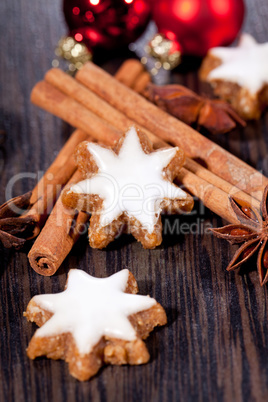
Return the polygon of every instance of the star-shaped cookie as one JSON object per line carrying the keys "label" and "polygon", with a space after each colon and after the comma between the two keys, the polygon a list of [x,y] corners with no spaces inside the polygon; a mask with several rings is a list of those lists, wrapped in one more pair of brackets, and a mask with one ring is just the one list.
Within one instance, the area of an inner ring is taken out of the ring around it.
{"label": "star-shaped cookie", "polygon": [[249,34],[243,34],[237,47],[219,47],[211,49],[202,64],[200,74],[201,78],[211,83],[213,86],[215,94],[230,101],[237,111],[245,118],[258,118],[262,110],[267,106],[268,102],[268,43],[257,43],[255,39]]}
{"label": "star-shaped cookie", "polygon": [[29,321],[35,322],[40,327],[35,333],[28,346],[27,353],[31,359],[44,355],[53,359],[63,359],[68,362],[71,375],[82,381],[86,380],[96,374],[103,364],[129,364],[133,365],[146,363],[149,359],[149,354],[143,341],[156,325],[164,325],[167,319],[164,309],[154,299],[147,296],[135,295],[138,291],[137,284],[133,275],[125,269],[107,278],[95,278],[78,269],[73,269],[69,273],[65,290],[61,293],[55,294],[47,294],[34,296],[29,303],[24,314]]}
{"label": "star-shaped cookie", "polygon": [[63,193],[62,200],[65,206],[92,213],[89,230],[90,246],[97,248],[102,248],[108,245],[125,226],[145,248],[154,248],[162,242],[162,227],[160,214],[163,210],[171,213],[191,210],[193,205],[192,198],[172,182],[184,162],[184,152],[178,148],[168,148],[156,151],[153,150],[150,142],[144,134],[138,133],[133,126],[118,142],[113,150],[106,148],[94,143],[84,142],[79,146],[75,154],[77,164],[86,179],[73,185]]}

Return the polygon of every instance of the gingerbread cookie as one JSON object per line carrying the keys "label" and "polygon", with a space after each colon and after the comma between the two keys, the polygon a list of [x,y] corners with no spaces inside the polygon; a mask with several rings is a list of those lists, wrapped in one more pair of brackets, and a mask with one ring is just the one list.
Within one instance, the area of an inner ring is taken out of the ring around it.
{"label": "gingerbread cookie", "polygon": [[162,242],[162,227],[160,214],[163,210],[168,213],[187,212],[192,209],[193,201],[191,197],[177,186],[172,183],[184,162],[184,152],[178,148],[170,148],[154,151],[150,142],[144,134],[138,133],[133,126],[118,142],[113,150],[94,143],[84,142],[78,146],[75,156],[77,164],[86,179],[73,185],[62,194],[62,201],[66,206],[91,213],[89,232],[90,245],[95,248],[102,248],[108,245],[125,226],[145,248],[154,248]]}
{"label": "gingerbread cookie", "polygon": [[73,269],[69,273],[65,289],[62,293],[38,295],[31,299],[24,314],[30,322],[35,322],[39,327],[30,341],[27,351],[28,356],[32,359],[44,355],[53,359],[64,359],[69,365],[70,374],[79,380],[84,381],[95,375],[104,364],[120,365],[125,364],[137,365],[148,362],[150,356],[142,339],[146,339],[155,326],[166,324],[167,320],[165,312],[161,305],[154,299],[147,296],[136,295],[138,288],[134,276],[126,269],[119,272],[107,278],[95,278],[78,269]]}
{"label": "gingerbread cookie", "polygon": [[243,34],[238,46],[229,48],[221,47],[211,49],[202,64],[200,72],[200,78],[211,83],[215,94],[231,103],[235,110],[245,119],[258,119],[264,109],[268,104],[268,43],[261,44],[256,42],[252,36],[248,34]]}

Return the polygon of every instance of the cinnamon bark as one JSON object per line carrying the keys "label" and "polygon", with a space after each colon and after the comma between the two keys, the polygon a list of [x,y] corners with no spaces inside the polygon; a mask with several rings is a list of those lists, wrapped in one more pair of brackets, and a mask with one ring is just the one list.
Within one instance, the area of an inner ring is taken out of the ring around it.
{"label": "cinnamon bark", "polygon": [[[61,171],[61,176],[65,178],[58,184],[65,185],[70,178],[74,172],[76,168],[73,158],[72,158],[75,147],[81,142],[88,139],[88,134],[80,130],[75,130],[62,148],[58,154],[56,158],[47,170],[44,175],[39,181],[33,190],[31,197],[30,202],[34,207],[34,204],[42,199],[45,204],[53,203],[53,201],[45,197],[47,190],[51,184],[56,182],[55,177]],[[41,208],[37,210],[47,210],[45,205]]]}
{"label": "cinnamon bark", "polygon": [[202,160],[212,172],[251,195],[255,197],[260,201],[265,187],[268,183],[268,179],[260,173],[230,153],[175,118],[167,114],[132,90],[119,82],[103,70],[90,62],[77,72],[76,79],[102,98],[142,126],[146,128],[162,139],[174,145],[178,145],[185,151],[188,156]]}
{"label": "cinnamon bark", "polygon": [[31,207],[27,213],[27,216],[32,216],[36,223],[36,227],[34,237],[37,236],[47,217],[51,211],[63,187],[73,175],[76,170],[76,166],[73,157],[73,152],[76,146],[81,142],[89,138],[89,134],[84,132],[81,130],[75,130],[69,139],[65,144],[54,161],[41,179],[37,184],[32,192],[30,200]]}
{"label": "cinnamon bark", "polygon": [[131,88],[134,88],[144,71],[144,67],[143,66],[138,60],[134,59],[127,59],[121,66],[115,75],[115,76],[118,81]]}
{"label": "cinnamon bark", "polygon": [[[230,208],[229,197],[228,193],[225,192],[212,185],[205,180],[197,176],[193,173],[184,168],[182,168],[177,177],[176,181],[183,184],[186,189],[193,195],[202,200],[205,206],[215,213],[220,216],[227,221],[231,223],[239,223],[236,216]],[[254,205],[259,205],[258,201],[254,201]]]}
{"label": "cinnamon bark", "polygon": [[138,93],[143,94],[144,91],[147,86],[151,81],[151,77],[149,73],[145,71],[143,73],[139,75],[136,82],[135,83],[133,87],[133,90]]}
{"label": "cinnamon bark", "polygon": [[[93,135],[98,135],[99,141],[106,141],[107,136],[111,137],[114,141],[118,139],[121,134],[119,130],[114,129],[110,125],[72,98],[67,96],[55,88],[50,84],[44,81],[41,81],[35,85],[31,95],[31,101],[38,106],[44,108],[51,113],[56,115],[66,121],[73,126],[79,128],[85,132],[92,132]],[[77,123],[79,120],[79,127]]]}
{"label": "cinnamon bark", "polygon": [[[89,138],[88,134],[76,129],[59,153],[55,160],[38,183],[32,192],[25,195],[18,196],[14,200],[10,200],[0,207],[0,239],[5,248],[9,248],[13,247],[17,249],[22,248],[26,241],[37,236],[47,217],[52,209],[59,194],[62,188],[67,182],[73,174],[76,168],[72,155],[75,147],[84,140]],[[18,208],[18,203],[24,201],[26,196],[27,201]],[[1,212],[5,211],[4,217]]]}
{"label": "cinnamon bark", "polygon": [[151,78],[150,74],[146,71],[140,61],[133,59],[127,59],[121,66],[116,73],[115,76],[117,80],[130,88],[134,89],[134,91],[142,94],[149,82],[151,82]]}
{"label": "cinnamon bark", "polygon": [[[61,195],[55,205],[43,229],[35,242],[28,255],[30,264],[35,271],[40,274],[46,276],[50,276],[55,273],[71,250],[74,244],[81,234],[87,232],[86,227],[85,226],[89,218],[88,214],[81,212],[77,214],[75,211],[69,210],[64,207],[61,201]],[[76,172],[68,183],[68,185],[82,180],[81,173],[77,170]]]}
{"label": "cinnamon bark", "polygon": [[[100,125],[100,121],[95,122],[96,116],[100,117],[102,122],[108,123],[112,126],[117,128],[116,133],[110,134],[115,142],[121,134],[134,124],[139,129],[143,131],[154,143],[156,147],[162,147],[166,145],[161,139],[157,139],[152,133],[139,125],[122,113],[110,105],[84,86],[78,83],[76,80],[59,69],[54,68],[48,71],[45,76],[45,84],[42,82],[38,83],[33,89],[31,97],[32,102],[42,107],[73,125],[81,128],[88,132],[89,127],[84,125],[78,112],[82,110],[82,114],[92,127],[92,117],[94,124]],[[50,99],[53,92],[55,97],[63,99],[63,93],[78,102],[72,104],[73,110],[79,117],[74,120],[73,116],[65,112],[63,104]],[[106,138],[109,134],[106,125],[98,135],[98,140],[102,141],[102,137]],[[53,91],[53,88],[57,88],[60,92]],[[103,137],[100,134],[104,132]],[[87,115],[87,111],[91,113]],[[50,84],[51,86],[47,85],[46,83]],[[131,77],[131,83],[133,78]]]}

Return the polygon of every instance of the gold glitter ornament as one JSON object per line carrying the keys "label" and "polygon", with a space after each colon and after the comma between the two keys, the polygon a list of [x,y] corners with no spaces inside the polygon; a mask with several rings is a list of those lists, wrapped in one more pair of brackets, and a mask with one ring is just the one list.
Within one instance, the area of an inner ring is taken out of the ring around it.
{"label": "gold glitter ornament", "polygon": [[[55,51],[56,56],[62,58],[67,61],[68,61],[69,65],[69,70],[72,72],[78,70],[88,61],[92,60],[92,53],[88,49],[85,44],[78,42],[72,37],[62,37],[59,41]],[[52,65],[56,68],[59,64],[58,60],[53,60]]]}
{"label": "gold glitter ornament", "polygon": [[155,67],[156,73],[162,66],[166,70],[170,70],[175,68],[176,66],[180,64],[181,60],[181,52],[174,48],[173,41],[165,38],[164,35],[157,33],[145,48],[146,53],[150,56],[154,57],[156,60]]}

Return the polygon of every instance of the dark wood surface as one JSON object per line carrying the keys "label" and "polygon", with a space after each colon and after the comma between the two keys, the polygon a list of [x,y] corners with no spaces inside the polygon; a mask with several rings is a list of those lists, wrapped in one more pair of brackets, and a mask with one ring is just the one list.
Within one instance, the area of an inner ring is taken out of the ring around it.
{"label": "dark wood surface", "polygon": [[[0,401],[219,401],[264,401],[268,399],[268,318],[267,287],[260,287],[254,264],[239,273],[226,273],[225,268],[233,253],[234,248],[193,227],[197,233],[167,234],[162,246],[152,251],[145,250],[130,237],[123,237],[104,251],[92,250],[85,239],[79,241],[56,275],[49,278],[41,277],[30,268],[27,258],[27,250],[18,253],[0,249]],[[149,294],[157,299],[167,311],[168,325],[155,331],[147,341],[152,360],[147,365],[136,367],[106,367],[90,382],[80,383],[69,375],[67,363],[43,358],[31,362],[27,357],[25,350],[36,326],[26,322],[23,313],[31,297],[39,293],[58,292],[63,290],[69,267],[77,267],[102,278],[126,267],[135,275],[142,294]],[[0,143],[0,203],[4,202],[6,186],[15,175],[17,179],[12,195],[18,195],[31,189],[36,181],[36,172],[42,172],[48,167],[72,130],[64,123],[31,105],[29,98],[31,89],[50,67],[56,43],[65,30],[60,0],[45,1],[1,0],[0,9],[1,56],[0,61],[0,128],[6,131],[6,141]],[[267,175],[268,171],[268,112],[260,120],[223,137],[214,137],[215,141]],[[249,0],[245,30],[252,33],[259,41],[268,41],[268,0]],[[202,227],[222,225],[221,220],[196,202],[197,215],[164,220],[172,226],[178,222],[197,223]],[[187,85],[194,89],[200,89],[195,72],[182,67],[173,75],[173,80]],[[122,54],[115,59],[105,62],[104,67],[113,72],[127,54]],[[27,172],[29,178],[19,179],[20,172]]]}

